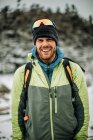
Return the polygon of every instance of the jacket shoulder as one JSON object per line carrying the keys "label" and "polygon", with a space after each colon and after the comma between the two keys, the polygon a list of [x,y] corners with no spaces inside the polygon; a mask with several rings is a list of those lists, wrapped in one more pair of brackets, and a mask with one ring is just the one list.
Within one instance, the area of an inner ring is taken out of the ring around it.
{"label": "jacket shoulder", "polygon": [[24,73],[25,68],[25,64],[16,69],[15,73],[14,74],[20,73]]}
{"label": "jacket shoulder", "polygon": [[17,83],[18,82],[19,83],[20,81],[23,85],[24,81],[24,75],[25,69],[25,65],[23,65],[18,68],[16,70],[13,77],[13,83]]}

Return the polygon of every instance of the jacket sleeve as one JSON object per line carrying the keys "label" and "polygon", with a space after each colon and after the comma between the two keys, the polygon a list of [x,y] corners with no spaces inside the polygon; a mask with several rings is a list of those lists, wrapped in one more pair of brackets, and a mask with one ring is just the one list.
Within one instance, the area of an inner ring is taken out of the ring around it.
{"label": "jacket sleeve", "polygon": [[23,81],[24,77],[24,71],[20,68],[18,69],[17,69],[14,75],[13,79],[12,94],[12,130],[13,134],[12,137],[13,135],[12,139],[15,140],[22,140],[22,136],[18,123],[18,106],[20,98],[20,95],[22,91],[23,83],[24,79]]}
{"label": "jacket sleeve", "polygon": [[74,81],[76,84],[79,90],[79,93],[78,93],[83,105],[84,111],[84,121],[83,125],[78,133],[76,134],[75,139],[78,140],[87,140],[88,135],[88,131],[89,117],[89,109],[88,94],[88,89],[87,88],[85,76],[83,72],[80,67],[76,64],[76,70],[75,68],[73,73],[74,73],[73,77]]}

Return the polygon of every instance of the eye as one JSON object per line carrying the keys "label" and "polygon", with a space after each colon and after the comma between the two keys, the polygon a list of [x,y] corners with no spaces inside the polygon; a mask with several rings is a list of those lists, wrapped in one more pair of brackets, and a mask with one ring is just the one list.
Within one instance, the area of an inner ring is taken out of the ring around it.
{"label": "eye", "polygon": [[46,40],[50,42],[54,40],[52,38],[49,38]]}
{"label": "eye", "polygon": [[38,37],[37,42],[43,42],[43,39],[39,39]]}

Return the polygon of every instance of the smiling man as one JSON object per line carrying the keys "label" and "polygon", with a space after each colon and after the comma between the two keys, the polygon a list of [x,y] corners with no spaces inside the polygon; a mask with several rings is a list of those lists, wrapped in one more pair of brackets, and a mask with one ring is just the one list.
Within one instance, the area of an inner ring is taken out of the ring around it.
{"label": "smiling man", "polygon": [[[34,46],[31,51],[28,55],[28,60],[32,65],[32,71],[29,86],[27,90],[25,84],[24,86],[25,65],[24,65],[17,69],[14,75],[13,85],[12,92],[12,120],[13,136],[13,140],[56,140],[87,140],[88,126],[88,95],[87,88],[83,73],[79,65],[73,62],[69,62],[71,67],[74,86],[74,90],[76,95],[74,102],[72,96],[72,89],[67,77],[64,69],[63,62],[64,54],[60,47],[58,47],[58,37],[57,30],[55,24],[51,20],[47,19],[41,19],[34,22],[32,29],[32,31]],[[24,93],[23,87],[25,87],[26,95],[29,98],[25,98]],[[20,105],[25,106],[24,102],[26,102],[26,108],[22,110],[22,106],[21,108]],[[20,113],[23,112],[24,116]],[[24,130],[22,129],[24,125]]]}
{"label": "smiling man", "polygon": [[47,37],[48,38],[39,38],[36,40],[36,44],[38,56],[44,63],[50,63],[55,59],[56,55],[56,45],[55,41],[51,38]]}

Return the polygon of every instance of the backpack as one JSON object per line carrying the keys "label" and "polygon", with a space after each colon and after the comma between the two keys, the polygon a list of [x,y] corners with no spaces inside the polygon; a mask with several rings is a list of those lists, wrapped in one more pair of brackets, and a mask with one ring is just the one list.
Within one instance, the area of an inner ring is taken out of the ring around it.
{"label": "backpack", "polygon": [[[25,139],[26,130],[25,125],[25,120],[26,122],[29,118],[29,117],[25,115],[26,107],[26,103],[28,96],[28,89],[31,76],[32,72],[32,70],[33,66],[31,62],[28,62],[25,67],[24,82],[23,88],[22,91],[20,98],[20,100],[18,108],[18,123],[23,136],[23,139]],[[70,84],[72,92],[72,102],[75,112],[75,116],[78,118],[77,108],[75,102],[75,97],[77,92],[78,92],[75,87],[76,86],[73,81],[72,74],[72,72],[69,61],[75,62],[74,61],[68,58],[62,58],[64,59],[63,61],[63,65],[66,75],[67,78]],[[79,131],[82,126],[82,125],[81,123],[79,129],[75,130],[75,134]],[[83,71],[85,72],[83,68],[80,66]]]}

